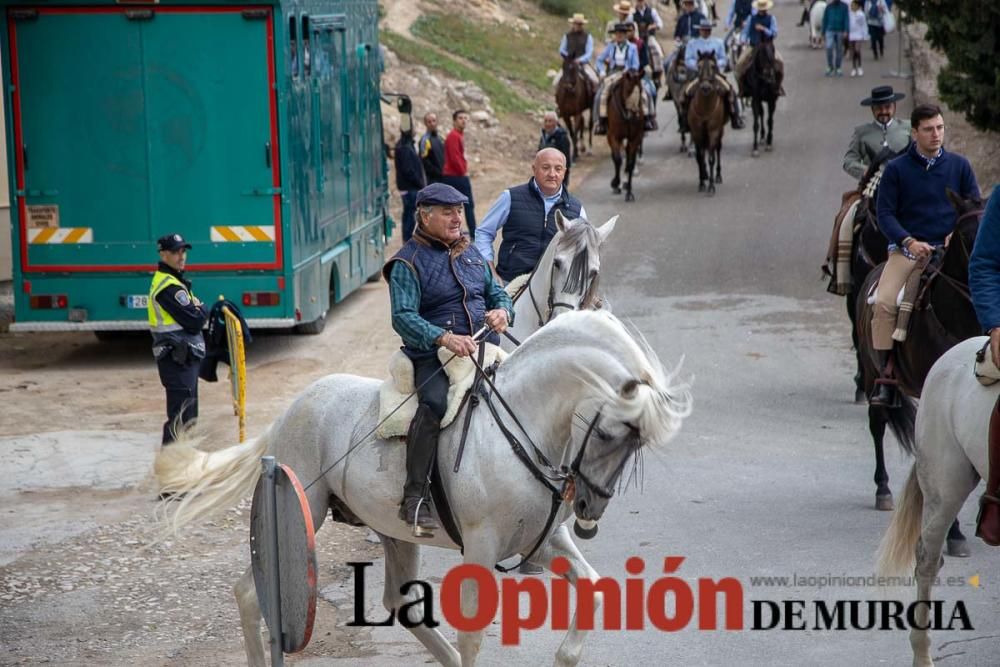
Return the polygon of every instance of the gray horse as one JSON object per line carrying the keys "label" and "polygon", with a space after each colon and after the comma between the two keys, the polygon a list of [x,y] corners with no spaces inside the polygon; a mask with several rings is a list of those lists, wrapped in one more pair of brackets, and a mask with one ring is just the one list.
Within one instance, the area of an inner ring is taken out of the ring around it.
{"label": "gray horse", "polygon": [[[555,468],[566,465],[565,483],[576,490],[556,506],[555,522],[531,561],[548,568],[560,556],[569,561],[568,581],[599,578],[580,553],[563,524],[573,514],[581,525],[593,525],[600,519],[628,464],[646,447],[662,445],[675,435],[691,408],[690,392],[665,370],[649,347],[611,314],[601,311],[566,312],[531,336],[497,369],[490,400],[498,412],[480,408],[472,422],[460,473],[452,474],[462,428],[454,425],[442,431],[439,448],[442,480],[464,543],[464,562],[490,569],[499,561],[530,552],[545,530],[554,495],[516,458],[500,424],[524,443],[533,442]],[[417,598],[419,592],[400,593],[401,584],[418,578],[419,549],[407,526],[396,517],[405,470],[405,446],[398,440],[362,439],[378,421],[378,380],[348,375],[330,375],[312,384],[264,434],[247,443],[207,454],[182,441],[162,449],[155,466],[162,491],[185,494],[170,516],[174,530],[234,505],[251,492],[260,474],[259,457],[271,453],[294,470],[305,485],[316,480],[306,491],[316,529],[322,525],[334,496],[381,537],[385,555],[384,606],[397,612]],[[411,631],[442,665],[475,665],[484,633],[459,631],[457,651],[438,629],[419,624],[417,604],[406,608]],[[235,585],[249,664],[258,667],[265,665],[258,604],[250,568]],[[576,615],[556,655],[556,665],[575,665],[579,661],[586,632],[577,628]],[[479,588],[467,581],[461,588],[461,612],[471,618],[478,607]],[[453,549],[458,547],[441,531],[422,543]],[[497,403],[502,395],[525,431]]]}

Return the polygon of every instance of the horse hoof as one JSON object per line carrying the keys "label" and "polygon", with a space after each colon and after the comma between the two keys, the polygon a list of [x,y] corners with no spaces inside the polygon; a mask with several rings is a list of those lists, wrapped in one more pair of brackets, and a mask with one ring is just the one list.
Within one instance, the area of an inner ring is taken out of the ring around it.
{"label": "horse hoof", "polygon": [[695,156],[695,152],[693,149],[689,149],[687,154],[688,158],[694,158]]}
{"label": "horse hoof", "polygon": [[631,191],[626,193],[625,200],[627,202],[635,202],[635,197],[634,195]]}
{"label": "horse hoof", "polygon": [[612,192],[617,195],[621,194],[622,190],[620,188],[614,187],[616,188],[612,188]]}
{"label": "horse hoof", "polygon": [[687,151],[688,150],[686,146],[682,144],[679,149],[679,152],[683,153]]}
{"label": "horse hoof", "polygon": [[892,493],[883,495],[877,495],[876,498],[875,508],[879,511],[894,511],[894,503]]}
{"label": "horse hoof", "polygon": [[715,182],[718,184],[722,184],[722,179],[721,175],[716,177]]}
{"label": "horse hoof", "polygon": [[754,149],[752,152],[752,157],[756,158],[759,157],[760,154],[758,150]]}
{"label": "horse hoof", "polygon": [[714,187],[710,187],[708,190],[707,195],[710,197],[714,197],[716,193],[716,191]]}
{"label": "horse hoof", "polygon": [[856,389],[854,397],[854,404],[867,404],[867,395],[863,389]]}
{"label": "horse hoof", "polygon": [[770,144],[769,144],[765,146],[765,150],[766,152],[770,152],[773,150],[773,146]]}
{"label": "horse hoof", "polygon": [[948,556],[959,558],[968,558],[970,555],[970,550],[967,541],[964,539],[947,539],[946,552]]}
{"label": "horse hoof", "polygon": [[698,191],[700,192],[704,192],[706,191],[706,187],[704,183],[700,183],[699,186]]}

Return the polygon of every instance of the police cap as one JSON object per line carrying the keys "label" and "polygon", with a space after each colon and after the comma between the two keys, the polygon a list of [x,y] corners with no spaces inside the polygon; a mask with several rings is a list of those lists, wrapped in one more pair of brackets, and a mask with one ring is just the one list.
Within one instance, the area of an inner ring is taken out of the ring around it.
{"label": "police cap", "polygon": [[452,186],[442,183],[433,183],[423,188],[417,193],[416,202],[416,206],[449,205],[465,204],[469,202],[468,198]]}
{"label": "police cap", "polygon": [[191,244],[185,241],[185,240],[180,234],[168,234],[157,239],[157,247],[158,251],[175,251],[181,248],[190,249],[192,248]]}

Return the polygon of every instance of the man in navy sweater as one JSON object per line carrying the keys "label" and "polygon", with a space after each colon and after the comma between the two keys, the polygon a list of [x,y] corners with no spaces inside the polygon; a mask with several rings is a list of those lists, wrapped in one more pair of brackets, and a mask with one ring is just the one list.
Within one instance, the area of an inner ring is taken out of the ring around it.
{"label": "man in navy sweater", "polygon": [[[911,114],[911,134],[913,141],[906,153],[888,163],[880,183],[877,204],[878,225],[889,241],[889,256],[878,285],[872,324],[873,346],[878,355],[882,380],[887,380],[886,367],[893,344],[892,334],[896,326],[897,296],[917,262],[945,244],[957,221],[957,213],[946,197],[946,189],[950,189],[964,198],[979,197],[979,189],[971,165],[965,157],[943,150],[944,123],[940,108],[934,105],[918,105]],[[870,404],[890,407],[894,400],[892,384],[878,382]]]}

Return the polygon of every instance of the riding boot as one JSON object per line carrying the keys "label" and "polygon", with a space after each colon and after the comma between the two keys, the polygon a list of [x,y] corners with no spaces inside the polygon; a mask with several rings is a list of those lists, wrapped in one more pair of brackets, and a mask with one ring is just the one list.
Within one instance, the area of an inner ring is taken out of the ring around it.
{"label": "riding boot", "polygon": [[739,107],[738,98],[734,95],[730,93],[730,104],[731,124],[732,128],[737,130],[745,128],[745,124],[741,117]]}
{"label": "riding boot", "polygon": [[658,129],[657,119],[655,115],[647,115],[645,118],[644,127],[644,131],[654,131]]}
{"label": "riding boot", "polygon": [[1000,546],[1000,404],[992,412],[989,426],[988,447],[988,477],[984,494],[980,499],[980,507],[977,520],[976,536],[981,538],[987,544],[991,546]]}
{"label": "riding boot", "polygon": [[870,398],[869,402],[871,406],[890,408],[896,407],[896,393],[895,382],[888,370],[888,366],[892,350],[875,350],[878,356],[879,370],[879,377],[876,381],[874,390]]}
{"label": "riding boot", "polygon": [[435,457],[440,429],[440,421],[428,405],[420,404],[417,409],[407,435],[406,466],[406,480],[403,491],[403,501],[398,516],[413,528],[414,537],[433,537],[433,530],[439,527],[432,515],[429,491],[429,477]]}
{"label": "riding boot", "polygon": [[607,121],[606,117],[599,116],[597,122],[594,127],[594,135],[607,135]]}

